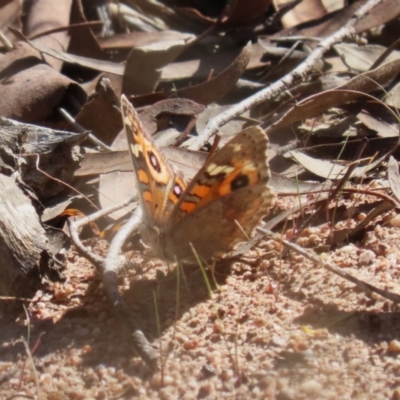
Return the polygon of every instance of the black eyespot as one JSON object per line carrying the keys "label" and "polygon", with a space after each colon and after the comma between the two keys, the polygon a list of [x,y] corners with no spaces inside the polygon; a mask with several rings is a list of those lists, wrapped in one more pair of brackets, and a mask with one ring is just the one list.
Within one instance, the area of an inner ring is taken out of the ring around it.
{"label": "black eyespot", "polygon": [[161,167],[159,163],[158,159],[155,154],[151,151],[148,151],[147,154],[150,161],[150,163],[155,170],[160,173],[161,171]]}
{"label": "black eyespot", "polygon": [[245,187],[249,185],[249,177],[246,175],[238,175],[231,183],[231,189],[232,191]]}

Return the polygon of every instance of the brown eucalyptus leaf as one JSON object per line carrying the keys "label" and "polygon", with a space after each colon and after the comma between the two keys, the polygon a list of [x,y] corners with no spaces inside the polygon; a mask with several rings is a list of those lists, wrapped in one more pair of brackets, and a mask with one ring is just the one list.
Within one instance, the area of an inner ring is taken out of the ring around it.
{"label": "brown eucalyptus leaf", "polygon": [[[234,60],[239,56],[243,49],[235,49],[210,55],[203,58],[177,62],[166,65],[162,70],[161,80],[165,81],[189,79],[207,79],[210,75],[211,70],[215,76],[230,66]],[[264,59],[265,49],[257,43],[251,45],[251,55],[246,70],[249,70],[266,66],[270,64],[270,61]]]}
{"label": "brown eucalyptus leaf", "polygon": [[277,194],[284,194],[301,195],[305,193],[320,193],[322,189],[323,191],[330,187],[330,183],[325,181],[324,183],[302,181],[296,178],[289,178],[276,173],[272,172],[271,177],[269,184]]}
{"label": "brown eucalyptus leaf", "polygon": [[87,130],[92,131],[96,138],[105,144],[110,145],[121,130],[122,128],[122,123],[119,110],[119,98],[114,91],[109,80],[104,78],[105,79],[100,79],[96,87],[96,91],[85,105],[81,109],[75,120]]}
{"label": "brown eucalyptus leaf", "polygon": [[139,47],[133,48],[128,57],[124,73],[122,92],[128,94],[139,95],[153,92],[159,82],[161,75],[160,68],[173,61],[181,54],[185,47],[186,43],[182,40],[173,40],[171,41],[165,41],[154,43]]}
{"label": "brown eucalyptus leaf", "polygon": [[[48,0],[40,0],[27,3],[29,10],[25,10],[27,17],[24,28],[25,35],[32,37],[49,30],[67,26],[69,23],[72,4],[72,0],[60,0],[56,1]],[[40,37],[31,41],[38,46],[57,51],[61,51],[67,48],[70,40],[70,36],[67,31],[63,31]],[[45,61],[56,70],[60,70],[62,66],[62,61],[54,58],[45,56]]]}
{"label": "brown eucalyptus leaf", "polygon": [[230,66],[218,75],[203,83],[182,89],[178,91],[178,95],[185,98],[191,99],[201,104],[209,104],[222,98],[234,87],[237,81],[245,71],[250,59],[251,49],[251,43],[248,43],[243,49],[239,56],[234,60]]}
{"label": "brown eucalyptus leaf", "polygon": [[373,130],[377,132],[377,136],[382,138],[399,137],[399,129],[398,122],[394,124],[391,124],[383,119],[380,114],[382,113],[371,114],[371,112],[367,112],[366,110],[362,110],[361,112],[357,114],[357,119],[363,123],[368,129]]}
{"label": "brown eucalyptus leaf", "polygon": [[[355,28],[356,33],[364,32],[373,28],[378,27],[389,22],[389,21],[396,20],[400,14],[400,3],[396,0],[383,0],[374,7],[372,12],[368,13],[365,17],[358,21]],[[358,7],[361,2],[356,2],[358,3],[353,3]]]}
{"label": "brown eucalyptus leaf", "polygon": [[[352,43],[342,43],[334,46],[334,48],[337,52],[341,58],[351,71],[367,72],[377,59],[383,54],[386,49],[385,47],[377,45],[370,45],[360,46],[356,44]],[[393,61],[400,58],[400,51],[394,51],[386,58],[385,62]]]}
{"label": "brown eucalyptus leaf", "polygon": [[82,0],[73,0],[70,22],[71,25],[80,25],[79,29],[74,28],[69,31],[71,38],[70,44],[68,48],[68,53],[98,59],[103,59],[104,54],[99,44],[97,36],[90,27],[83,26],[88,23],[88,19],[86,18],[84,5],[82,4]]}
{"label": "brown eucalyptus leaf", "polygon": [[158,125],[158,118],[162,115],[176,115],[195,116],[201,113],[205,110],[204,106],[193,101],[188,99],[182,98],[169,98],[171,99],[162,100],[145,109],[144,111],[140,113],[140,118],[144,125],[148,133],[152,135],[157,131]]}
{"label": "brown eucalyptus leaf", "polygon": [[400,83],[397,83],[385,94],[384,101],[388,106],[400,109]]}
{"label": "brown eucalyptus leaf", "polygon": [[353,101],[362,95],[362,93],[368,93],[373,90],[380,89],[382,85],[393,79],[400,71],[400,58],[393,61],[385,63],[373,70],[367,72],[352,79],[348,82],[334,89],[322,92],[298,102],[295,107],[293,107],[282,117],[268,128],[268,132],[289,125],[295,122],[320,115],[329,108],[339,106]]}
{"label": "brown eucalyptus leaf", "polygon": [[56,107],[60,106],[62,102],[68,105],[68,98],[73,96],[83,104],[86,99],[86,94],[80,87],[78,83],[61,74],[46,64],[37,64],[30,68],[24,69],[19,72],[15,72],[10,78],[9,84],[2,86],[0,100],[0,115],[26,122],[37,123],[47,120],[54,112]]}
{"label": "brown eucalyptus leaf", "polygon": [[255,20],[263,15],[271,4],[271,0],[234,0],[229,2],[229,10],[227,15],[223,21],[224,25],[243,25]]}
{"label": "brown eucalyptus leaf", "polygon": [[[361,1],[358,1],[336,11],[330,13],[322,18],[300,25],[294,29],[292,28],[290,33],[302,35],[309,37],[327,37],[344,26],[347,22],[353,16],[355,11],[360,7]],[[358,34],[379,26],[397,18],[400,13],[400,3],[396,0],[384,0],[374,7],[373,12],[368,13],[365,17],[356,23],[355,30]],[[289,34],[289,32],[283,32],[279,34]]]}
{"label": "brown eucalyptus leaf", "polygon": [[13,34],[8,30],[6,28],[10,26],[14,29],[21,30],[21,21],[20,17],[22,5],[19,0],[2,0],[0,3],[0,28],[4,36],[12,43],[15,38]]}
{"label": "brown eucalyptus leaf", "polygon": [[61,51],[57,51],[35,43],[31,41],[27,41],[32,47],[41,53],[45,54],[67,63],[91,69],[102,72],[106,72],[111,73],[117,75],[123,76],[125,67],[122,65],[114,62],[98,59],[77,55]]}
{"label": "brown eucalyptus leaf", "polygon": [[[312,20],[308,20],[308,22],[297,26],[293,26],[278,33],[279,36],[302,35],[306,37],[316,37],[323,38],[328,36],[340,29],[353,15],[360,5],[357,3],[353,3],[336,11],[324,15],[320,18]],[[319,10],[320,14],[324,10]],[[308,18],[306,16],[302,18]]]}
{"label": "brown eucalyptus leaf", "polygon": [[[322,178],[333,180],[341,179],[345,174],[351,163],[339,163],[334,161],[317,159],[297,150],[294,150],[289,153],[295,160],[307,170]],[[381,163],[387,156],[385,153],[383,156],[378,158],[371,162],[365,162],[355,168],[351,175],[353,177],[362,177],[369,171],[373,169]],[[391,149],[392,152],[395,149]]]}
{"label": "brown eucalyptus leaf", "polygon": [[[326,179],[335,180],[342,178],[347,170],[348,166],[339,165],[331,161],[318,159],[305,154],[300,151],[295,150],[290,152],[290,155],[302,166],[307,170],[318,176]],[[365,168],[361,168],[363,174],[364,172]]]}
{"label": "brown eucalyptus leaf", "polygon": [[[219,128],[222,135],[221,142],[224,142],[223,138],[227,135],[231,135],[235,133],[239,132],[245,128],[245,126],[249,124],[250,115],[250,111],[247,111],[237,118],[232,119],[226,124]],[[198,132],[201,132],[205,127],[208,121],[228,109],[231,106],[220,106],[216,107],[207,107],[204,112],[200,114],[196,122],[196,127]]]}
{"label": "brown eucalyptus leaf", "polygon": [[190,40],[194,39],[194,35],[187,33],[170,30],[162,30],[164,31],[152,32],[132,32],[124,34],[117,34],[107,37],[99,38],[99,42],[103,50],[131,49],[136,47],[148,45],[154,43],[176,41],[182,41],[186,42]]}
{"label": "brown eucalyptus leaf", "polygon": [[[324,3],[320,0],[309,0],[301,2],[295,7],[286,13],[282,18],[282,22],[284,27],[289,28],[303,23],[321,18],[325,16],[329,12],[326,8]],[[275,7],[278,9],[287,5],[287,2],[280,0],[275,0],[274,3]]]}
{"label": "brown eucalyptus leaf", "polygon": [[189,99],[204,105],[217,101],[228,93],[234,88],[237,81],[245,71],[250,59],[251,49],[251,43],[248,43],[242,50],[237,58],[233,61],[231,65],[219,74],[202,83],[174,91],[164,92],[158,92],[136,97],[130,99],[135,107],[139,107],[154,103],[172,96],[176,96]]}
{"label": "brown eucalyptus leaf", "polygon": [[80,177],[110,173],[116,171],[122,171],[124,172],[132,170],[132,166],[130,156],[127,150],[116,150],[109,152],[98,152],[86,153],[83,158],[78,169],[75,172],[74,177]]}

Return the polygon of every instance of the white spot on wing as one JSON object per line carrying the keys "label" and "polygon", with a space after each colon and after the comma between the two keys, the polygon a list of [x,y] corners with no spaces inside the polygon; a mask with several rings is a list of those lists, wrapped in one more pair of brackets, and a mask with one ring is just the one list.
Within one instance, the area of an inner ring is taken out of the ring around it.
{"label": "white spot on wing", "polygon": [[242,145],[240,144],[233,144],[231,145],[232,149],[232,150],[234,153],[239,152],[241,151],[242,147]]}
{"label": "white spot on wing", "polygon": [[141,153],[141,146],[138,144],[130,144],[131,152],[136,158],[138,158],[140,153]]}
{"label": "white spot on wing", "polygon": [[232,167],[224,165],[218,165],[214,163],[212,163],[207,167],[206,171],[209,175],[214,176],[219,174],[222,173],[228,174],[234,171],[234,167]]}
{"label": "white spot on wing", "polygon": [[255,171],[257,170],[257,166],[252,162],[251,161],[247,162],[247,163],[243,165],[242,170],[245,172],[251,171]]}

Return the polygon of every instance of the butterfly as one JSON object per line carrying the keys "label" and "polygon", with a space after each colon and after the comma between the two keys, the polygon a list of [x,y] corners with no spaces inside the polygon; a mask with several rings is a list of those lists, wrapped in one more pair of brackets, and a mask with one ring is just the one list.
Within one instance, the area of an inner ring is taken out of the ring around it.
{"label": "butterfly", "polygon": [[181,174],[175,171],[151,136],[147,133],[136,111],[126,97],[121,95],[121,109],[139,194],[139,204],[142,209],[143,219],[140,230],[143,242],[153,250],[155,257],[169,261],[184,260],[194,260],[194,250],[204,261],[229,252],[239,243],[248,240],[256,226],[274,204],[275,194],[268,185],[270,174],[266,153],[269,139],[260,127],[250,127],[240,132],[223,147],[209,158],[187,186]]}

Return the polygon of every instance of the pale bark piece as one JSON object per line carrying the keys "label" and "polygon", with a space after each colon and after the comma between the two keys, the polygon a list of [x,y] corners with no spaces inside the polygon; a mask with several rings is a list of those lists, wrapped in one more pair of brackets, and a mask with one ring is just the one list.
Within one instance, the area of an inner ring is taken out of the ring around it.
{"label": "pale bark piece", "polygon": [[29,199],[18,186],[13,178],[0,174],[0,255],[0,295],[4,296],[15,295],[28,297],[31,295],[34,288],[38,283],[39,273],[39,269],[47,264],[46,254],[47,244],[47,238],[44,230],[40,223],[39,218],[34,208]]}
{"label": "pale bark piece", "polygon": [[79,145],[88,135],[55,130],[21,123],[4,118],[0,118],[0,164],[11,171],[18,170],[22,179],[35,193],[41,199],[55,196],[65,189],[65,184],[71,181],[75,170],[77,169],[81,158]]}
{"label": "pale bark piece", "polygon": [[120,2],[114,4],[111,2],[109,2],[108,9],[113,18],[117,18],[123,22],[130,30],[136,31],[149,32],[162,31],[168,28],[167,24],[164,22],[163,18],[155,18],[152,12],[149,13],[150,10],[146,10],[140,5],[135,2],[129,6]]}

